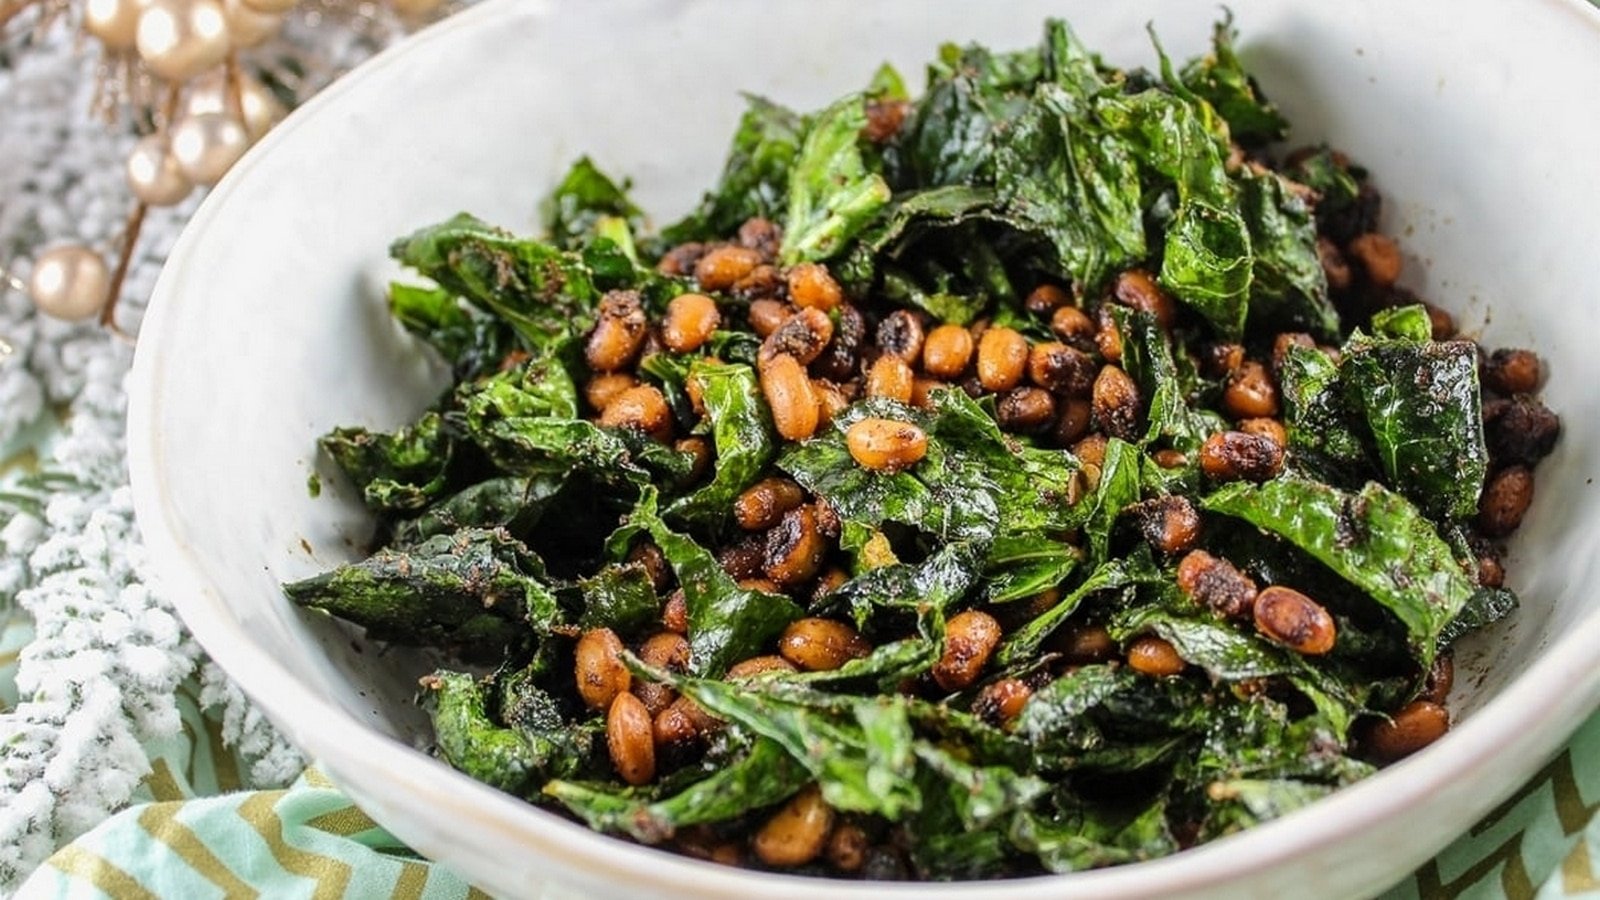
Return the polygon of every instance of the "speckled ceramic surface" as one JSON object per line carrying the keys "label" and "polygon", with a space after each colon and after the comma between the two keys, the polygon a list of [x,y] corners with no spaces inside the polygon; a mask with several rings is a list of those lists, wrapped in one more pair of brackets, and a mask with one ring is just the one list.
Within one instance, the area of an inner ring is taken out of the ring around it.
{"label": "speckled ceramic surface", "polygon": [[353,557],[369,529],[357,503],[330,477],[321,498],[308,496],[316,436],[338,423],[391,426],[424,407],[441,381],[388,319],[381,297],[389,239],[464,209],[512,227],[532,227],[536,201],[578,152],[636,180],[636,199],[665,219],[683,210],[714,177],[745,89],[808,108],[862,83],[885,57],[913,74],[946,38],[1015,46],[1033,43],[1045,15],[1067,15],[1090,45],[1120,64],[1153,60],[1142,26],[1152,20],[1175,56],[1202,50],[1217,7],[1179,0],[1132,5],[1032,0],[982,5],[945,0],[813,0],[787,4],[707,0],[568,3],[491,0],[365,65],[277,128],[207,200],[170,258],[143,329],[131,390],[130,457],[139,518],[163,584],[204,646],[373,816],[423,853],[446,862],[483,887],[515,897],[555,883],[606,896],[778,897],[908,894],[985,897],[1286,896],[1371,894],[1425,859],[1531,775],[1600,697],[1600,594],[1593,589],[1600,553],[1600,454],[1592,386],[1600,382],[1600,302],[1592,245],[1600,229],[1600,129],[1591,91],[1600,81],[1600,14],[1575,0],[1309,4],[1278,0],[1233,0],[1245,56],[1304,141],[1330,138],[1370,166],[1388,199],[1386,228],[1403,236],[1410,284],[1494,343],[1539,347],[1555,374],[1545,399],[1568,424],[1558,452],[1542,467],[1535,507],[1513,553],[1513,583],[1526,602],[1514,620],[1479,637],[1458,659],[1458,729],[1428,751],[1284,820],[1162,861],[1078,875],[975,886],[820,883],[714,867],[600,837],[474,782],[412,748],[426,743],[426,723],[410,703],[421,659],[368,647],[337,626],[291,609],[277,585]]}

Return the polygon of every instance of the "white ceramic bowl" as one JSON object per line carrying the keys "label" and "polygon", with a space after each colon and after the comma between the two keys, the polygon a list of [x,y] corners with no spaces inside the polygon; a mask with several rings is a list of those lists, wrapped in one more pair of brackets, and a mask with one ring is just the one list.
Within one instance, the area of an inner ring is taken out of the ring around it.
{"label": "white ceramic bowl", "polygon": [[1600,699],[1599,507],[1591,479],[1600,469],[1593,385],[1600,384],[1600,299],[1594,280],[1594,236],[1600,233],[1600,130],[1591,92],[1600,81],[1600,14],[1578,0],[1297,3],[1286,0],[1233,0],[1246,56],[1303,141],[1328,138],[1370,166],[1387,197],[1386,226],[1405,239],[1409,284],[1481,328],[1489,343],[1538,347],[1554,372],[1546,397],[1568,429],[1556,453],[1540,470],[1538,496],[1510,568],[1525,605],[1513,621],[1472,642],[1460,661],[1457,730],[1423,753],[1282,821],[1165,860],[1063,877],[978,885],[873,885],[808,881],[716,867],[602,837],[472,781],[419,751],[428,729],[409,701],[423,663],[410,653],[373,653],[339,626],[292,610],[277,586],[349,559],[368,531],[358,504],[331,478],[321,499],[307,496],[316,436],[341,423],[393,426],[423,408],[441,381],[386,316],[379,289],[389,239],[464,209],[512,227],[532,227],[535,202],[578,152],[636,180],[638,201],[665,219],[685,209],[714,178],[746,89],[807,109],[863,83],[885,57],[915,78],[942,39],[1030,46],[1047,15],[1067,15],[1089,44],[1120,64],[1151,63],[1147,19],[1178,57],[1203,50],[1217,6],[1180,0],[1144,3],[807,0],[782,4],[710,0],[569,3],[491,0],[386,53],[315,98],[251,152],[205,202],[172,254],[143,328],[131,389],[130,457],[139,520],[164,587],[202,643],[296,742],[392,832],[486,888],[518,896],[557,882],[603,895],[1045,897],[1260,896],[1372,894],[1422,862],[1531,775]]}

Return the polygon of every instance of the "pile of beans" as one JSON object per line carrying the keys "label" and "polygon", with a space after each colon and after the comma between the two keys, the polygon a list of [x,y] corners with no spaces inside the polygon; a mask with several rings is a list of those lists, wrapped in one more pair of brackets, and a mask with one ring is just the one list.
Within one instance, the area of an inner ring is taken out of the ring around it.
{"label": "pile of beans", "polygon": [[[698,290],[673,298],[659,322],[651,322],[637,293],[608,293],[584,350],[591,375],[582,389],[593,417],[603,425],[631,428],[696,455],[701,479],[709,473],[712,447],[675,416],[662,390],[640,380],[638,366],[652,354],[700,352],[718,329],[749,330],[761,339],[757,374],[777,432],[786,441],[806,441],[858,398],[881,397],[922,408],[940,388],[993,396],[1000,428],[1073,453],[1082,463],[1085,490],[1095,484],[1109,438],[1138,439],[1148,399],[1122,366],[1122,346],[1110,312],[1116,305],[1148,313],[1163,330],[1190,329],[1197,325],[1147,270],[1131,269],[1117,275],[1103,297],[1075,298],[1059,284],[1040,283],[1023,298],[1033,334],[981,320],[967,326],[938,322],[918,310],[880,308],[848,294],[824,264],[778,265],[778,227],[752,218],[730,242],[675,246],[659,262],[662,273],[693,278]],[[1176,566],[1183,594],[1298,654],[1326,655],[1337,637],[1335,619],[1318,600],[1286,585],[1258,585],[1239,565],[1200,549],[1203,519],[1187,498],[1168,496],[1142,502],[1123,514],[1132,532]],[[1505,577],[1500,540],[1517,529],[1533,495],[1533,466],[1551,450],[1560,423],[1537,399],[1541,361],[1527,350],[1503,349],[1482,355],[1484,414],[1492,465],[1473,536],[1481,584],[1498,587]],[[740,534],[717,549],[720,565],[743,585],[808,601],[847,579],[838,554],[839,520],[826,503],[775,471],[740,495],[731,510]],[[583,633],[576,650],[576,683],[584,702],[606,714],[606,741],[618,776],[637,786],[691,759],[722,724],[668,687],[634,680],[618,658],[625,644],[607,628]],[[1200,344],[1197,364],[1221,385],[1217,409],[1230,423],[1198,449],[1198,466],[1211,483],[1270,480],[1284,468],[1287,439],[1276,372],[1290,346],[1337,354],[1305,334],[1285,333],[1261,344]],[[706,858],[779,867],[825,864],[838,872],[892,875],[904,867],[870,823],[834,814],[814,787],[802,791],[742,837],[695,828],[675,838],[680,849]],[[1352,325],[1375,309],[1419,301],[1397,284],[1404,258],[1395,240],[1375,231],[1377,195],[1365,187],[1355,212],[1324,224],[1318,251],[1335,299]],[[937,698],[978,685],[1005,631],[1056,602],[1055,591],[1007,609],[971,609],[950,617],[944,654],[927,678],[904,689]],[[768,653],[732,665],[725,677],[738,680],[775,669],[824,672],[869,654],[873,645],[848,622],[806,617],[789,626]],[[1046,648],[1065,666],[1115,661],[1152,678],[1180,676],[1189,666],[1172,644],[1150,633],[1119,645],[1094,622],[1069,622]],[[1359,748],[1377,762],[1398,759],[1436,739],[1450,724],[1443,705],[1453,675],[1446,655],[1431,672],[1422,697],[1363,731]],[[652,666],[684,672],[690,656],[684,599],[658,549],[646,541],[632,552],[665,598],[660,629],[631,649]],[[889,472],[915,465],[927,453],[928,436],[913,422],[868,417],[846,432],[848,452],[865,469]],[[1001,728],[1015,718],[1050,670],[1025,679],[1005,678],[982,685],[972,708]],[[1449,314],[1429,305],[1435,339],[1461,339]],[[1158,464],[1176,468],[1191,461],[1171,448],[1152,451]],[[697,416],[705,415],[700,388],[691,378],[685,387]]]}

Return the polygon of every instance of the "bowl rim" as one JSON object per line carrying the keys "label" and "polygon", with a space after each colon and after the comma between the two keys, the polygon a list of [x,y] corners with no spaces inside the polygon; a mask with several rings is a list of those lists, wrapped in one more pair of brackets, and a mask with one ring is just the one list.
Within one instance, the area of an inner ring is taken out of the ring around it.
{"label": "bowl rim", "polygon": [[[461,32],[486,28],[506,16],[556,16],[556,0],[485,0],[385,49],[323,89],[262,138],[205,198],[171,249],[147,307],[128,380],[127,455],[136,520],[148,552],[150,576],[210,656],[337,783],[346,776],[343,760],[355,760],[372,775],[404,787],[437,807],[450,808],[533,845],[593,881],[655,892],[669,889],[705,897],[743,898],[758,890],[856,897],[932,892],[944,897],[1040,897],[1068,888],[1088,896],[1130,897],[1220,886],[1248,871],[1279,867],[1314,848],[1356,834],[1470,775],[1480,762],[1518,748],[1529,752],[1524,781],[1600,704],[1600,645],[1584,634],[1600,630],[1600,609],[1592,612],[1544,650],[1524,671],[1441,741],[1418,754],[1281,818],[1171,856],[1111,868],[992,882],[855,883],[723,867],[604,835],[490,787],[379,731],[296,679],[286,666],[252,641],[205,573],[198,553],[183,540],[187,530],[162,485],[168,436],[154,427],[171,384],[165,336],[179,330],[189,271],[201,262],[193,248],[251,170],[295,129],[422,48]],[[1582,0],[1527,0],[1573,18],[1576,27],[1589,27],[1600,43],[1600,8]],[[1519,788],[1520,784],[1476,797],[1474,821]]]}

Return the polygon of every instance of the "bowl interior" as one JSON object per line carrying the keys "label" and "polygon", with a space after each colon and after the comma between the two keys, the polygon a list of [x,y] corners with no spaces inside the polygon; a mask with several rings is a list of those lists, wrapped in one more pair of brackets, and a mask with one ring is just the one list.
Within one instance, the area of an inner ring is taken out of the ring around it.
{"label": "bowl interior", "polygon": [[[386,315],[381,288],[395,274],[383,256],[390,239],[463,210],[514,229],[532,230],[538,200],[580,152],[635,182],[635,199],[662,222],[687,209],[716,177],[745,89],[805,109],[859,86],[888,58],[914,83],[942,40],[976,40],[1005,48],[1032,44],[1046,15],[1066,15],[1089,44],[1117,64],[1154,64],[1144,24],[1149,19],[1177,58],[1203,51],[1218,7],[1175,1],[1127,6],[1034,0],[981,6],[956,2],[815,0],[802,4],[650,2],[563,4],[493,0],[384,57],[289,119],[208,200],[171,259],[140,343],[131,436],[139,515],[187,618],[211,651],[300,743],[331,756],[322,722],[271,702],[283,674],[368,726],[414,746],[426,746],[430,731],[410,700],[429,661],[418,653],[379,649],[338,623],[291,609],[277,586],[359,556],[371,528],[350,488],[315,453],[315,438],[336,425],[395,426],[428,405],[444,377]],[[1600,470],[1587,386],[1600,376],[1591,241],[1600,231],[1600,173],[1594,166],[1600,131],[1581,111],[1585,86],[1600,83],[1600,28],[1578,3],[1527,2],[1519,35],[1508,34],[1491,11],[1434,0],[1398,6],[1374,0],[1329,6],[1274,0],[1235,0],[1244,57],[1294,124],[1294,142],[1328,140],[1371,168],[1386,197],[1385,229],[1401,237],[1408,257],[1404,282],[1482,334],[1487,344],[1537,347],[1553,372],[1546,398],[1568,426],[1558,452],[1540,468],[1537,499],[1508,567],[1525,604],[1513,620],[1471,640],[1460,656],[1454,710],[1469,721],[1551,645],[1595,612],[1593,475]]]}

